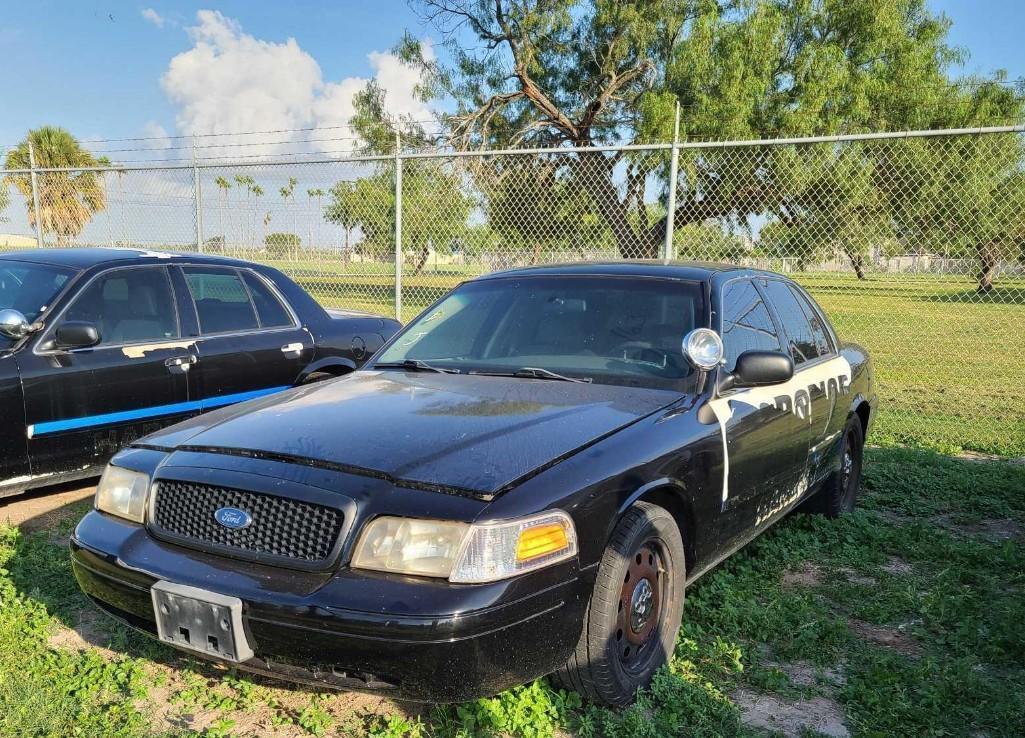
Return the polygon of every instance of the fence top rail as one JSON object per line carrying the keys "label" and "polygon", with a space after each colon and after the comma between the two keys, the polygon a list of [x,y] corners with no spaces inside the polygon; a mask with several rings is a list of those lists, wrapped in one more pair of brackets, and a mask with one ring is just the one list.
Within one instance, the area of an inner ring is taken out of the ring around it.
{"label": "fence top rail", "polygon": [[616,151],[663,151],[675,149],[723,149],[764,146],[768,147],[866,141],[895,140],[1009,133],[1025,133],[1025,124],[948,129],[930,129],[888,132],[828,135],[822,136],[711,141],[688,141],[676,143],[624,144],[612,144],[581,147],[514,148],[503,149],[411,151],[396,154],[261,161],[234,161],[227,159],[211,162],[126,164],[85,167],[0,169],[0,176],[55,172],[121,172],[159,170],[178,170],[269,167],[303,165],[376,163],[412,159],[444,159],[503,156],[538,155],[558,155]]}

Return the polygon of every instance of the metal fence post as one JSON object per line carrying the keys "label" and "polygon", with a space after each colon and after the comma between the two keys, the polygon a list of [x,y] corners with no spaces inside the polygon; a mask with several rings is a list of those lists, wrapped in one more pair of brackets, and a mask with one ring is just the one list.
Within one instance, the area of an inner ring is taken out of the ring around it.
{"label": "metal fence post", "polygon": [[669,185],[666,222],[665,239],[663,249],[663,259],[671,259],[673,255],[674,221],[675,217],[677,184],[678,172],[680,107],[678,99],[675,108],[675,118],[673,142],[671,153]]}
{"label": "metal fence post", "polygon": [[402,166],[400,133],[396,132],[395,141],[396,150],[395,155],[395,206],[394,210],[395,226],[395,315],[397,320],[401,321],[402,315],[402,266],[403,262],[402,251]]}
{"label": "metal fence post", "polygon": [[30,175],[35,225],[36,239],[38,248],[43,248],[45,244],[43,240],[38,191],[37,178],[34,153],[34,149],[30,137],[28,143],[30,169],[31,171]]}
{"label": "metal fence post", "polygon": [[193,139],[192,146],[192,151],[194,182],[195,225],[196,231],[197,251],[202,253],[204,249],[202,196],[200,176],[196,156],[196,148],[195,139]]}

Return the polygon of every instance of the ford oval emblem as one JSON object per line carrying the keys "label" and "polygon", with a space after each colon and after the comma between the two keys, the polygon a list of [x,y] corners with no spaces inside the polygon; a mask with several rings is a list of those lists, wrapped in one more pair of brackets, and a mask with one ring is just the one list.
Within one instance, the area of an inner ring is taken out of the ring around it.
{"label": "ford oval emblem", "polygon": [[225,507],[215,511],[214,516],[217,523],[228,528],[237,530],[245,528],[252,523],[252,517],[246,512],[237,508]]}

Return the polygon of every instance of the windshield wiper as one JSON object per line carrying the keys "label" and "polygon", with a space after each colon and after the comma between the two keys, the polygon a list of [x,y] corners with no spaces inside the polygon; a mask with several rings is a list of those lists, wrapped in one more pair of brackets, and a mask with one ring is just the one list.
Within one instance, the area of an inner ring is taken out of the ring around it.
{"label": "windshield wiper", "polygon": [[445,368],[434,366],[424,361],[415,359],[407,359],[400,362],[380,362],[373,364],[374,368],[402,368],[408,371],[429,371],[448,374],[456,374],[460,373],[458,369],[452,368]]}
{"label": "windshield wiper", "polygon": [[571,377],[557,373],[547,369],[536,367],[523,367],[514,371],[504,372],[476,371],[470,371],[469,374],[483,376],[517,377],[563,381],[578,383],[592,383],[592,377]]}

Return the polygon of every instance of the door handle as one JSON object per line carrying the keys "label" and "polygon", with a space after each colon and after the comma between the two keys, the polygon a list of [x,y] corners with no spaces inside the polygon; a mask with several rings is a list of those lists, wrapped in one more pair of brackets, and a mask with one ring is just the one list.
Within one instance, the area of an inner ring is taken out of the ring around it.
{"label": "door handle", "polygon": [[304,348],[304,344],[297,342],[288,344],[281,347],[281,351],[287,358],[298,358],[301,354]]}
{"label": "door handle", "polygon": [[195,355],[189,355],[187,356],[173,357],[164,361],[165,365],[171,372],[184,373],[188,372],[191,366],[196,363],[198,359]]}

